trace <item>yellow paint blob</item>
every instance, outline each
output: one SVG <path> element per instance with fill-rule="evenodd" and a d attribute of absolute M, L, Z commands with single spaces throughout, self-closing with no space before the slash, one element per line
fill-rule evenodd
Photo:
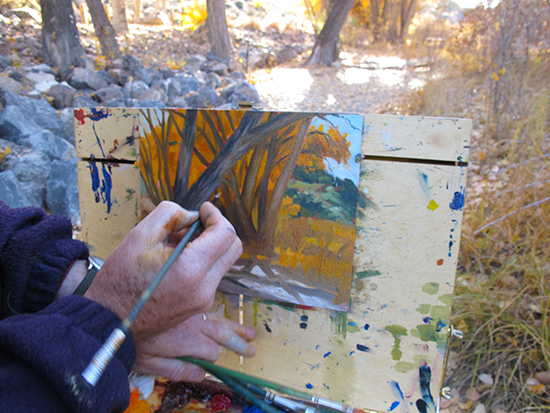
<path fill-rule="evenodd" d="M 439 207 L 439 205 L 432 199 L 429 203 L 427 207 L 429 210 L 433 211 Z"/>

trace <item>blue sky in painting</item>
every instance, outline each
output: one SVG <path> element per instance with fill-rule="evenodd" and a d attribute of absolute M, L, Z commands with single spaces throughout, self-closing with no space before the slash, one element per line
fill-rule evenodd
<path fill-rule="evenodd" d="M 325 164 L 332 175 L 341 179 L 350 179 L 357 187 L 359 183 L 360 163 L 355 161 L 356 155 L 359 155 L 360 160 L 362 138 L 363 122 L 363 116 L 350 114 L 339 114 L 335 115 L 326 115 L 326 120 L 318 117 L 314 118 L 312 125 L 317 127 L 324 123 L 325 131 L 329 129 L 332 123 L 342 133 L 347 133 L 347 140 L 349 144 L 350 156 L 348 161 L 348 165 L 338 164 L 334 159 L 330 158 L 325 159 Z"/>

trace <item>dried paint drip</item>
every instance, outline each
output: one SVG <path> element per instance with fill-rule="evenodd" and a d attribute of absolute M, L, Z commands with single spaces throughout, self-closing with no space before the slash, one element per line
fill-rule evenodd
<path fill-rule="evenodd" d="M 428 408 L 435 411 L 435 405 L 434 400 L 431 394 L 430 388 L 431 374 L 431 370 L 429 366 L 420 366 L 419 371 L 419 379 L 420 393 L 423 398 L 416 401 L 417 407 L 421 413 L 426 412 Z M 423 406 L 424 410 L 421 410 L 418 405 Z"/>
<path fill-rule="evenodd" d="M 465 200 L 464 194 L 462 192 L 456 191 L 454 194 L 453 199 L 449 205 L 449 207 L 453 210 L 459 210 L 464 206 Z"/>
<path fill-rule="evenodd" d="M 263 320 L 263 322 L 265 329 L 268 333 L 272 333 L 272 331 L 268 324 L 266 320 Z"/>
<path fill-rule="evenodd" d="M 300 328 L 303 329 L 307 329 L 308 324 L 304 322 L 303 322 L 299 324 Z"/>
<path fill-rule="evenodd" d="M 361 344 L 357 344 L 356 347 L 357 350 L 364 352 L 370 352 L 370 348 Z"/>

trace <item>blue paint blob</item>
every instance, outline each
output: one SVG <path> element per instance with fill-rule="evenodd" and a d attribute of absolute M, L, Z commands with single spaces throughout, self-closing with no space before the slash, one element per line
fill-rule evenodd
<path fill-rule="evenodd" d="M 264 413 L 263 410 L 262 410 L 257 407 L 253 405 L 245 404 L 247 405 L 243 406 L 242 411 L 244 413 Z"/>
<path fill-rule="evenodd" d="M 91 108 L 92 115 L 91 113 L 90 118 L 93 121 L 98 121 L 107 118 L 109 115 L 107 111 L 102 109 L 98 110 L 94 108 Z"/>
<path fill-rule="evenodd" d="M 303 329 L 307 329 L 308 324 L 304 322 L 303 322 L 299 324 L 300 328 Z"/>
<path fill-rule="evenodd" d="M 350 356 L 355 353 L 355 351 L 351 351 L 349 354 Z"/>
<path fill-rule="evenodd" d="M 369 324 L 365 324 L 364 327 L 365 330 L 367 330 L 371 327 L 370 326 Z"/>
<path fill-rule="evenodd" d="M 313 388 L 313 385 L 311 383 L 307 383 L 306 386 L 306 388 L 311 389 Z"/>
<path fill-rule="evenodd" d="M 357 350 L 364 352 L 370 352 L 370 348 L 361 344 L 357 344 L 356 347 Z"/>
<path fill-rule="evenodd" d="M 399 384 L 395 381 L 392 380 L 390 383 L 390 387 L 394 396 L 395 397 L 399 399 L 404 401 L 404 396 L 402 391 L 400 388 Z"/>
<path fill-rule="evenodd" d="M 324 383 L 323 382 L 323 386 L 328 389 L 330 389 L 330 387 Z"/>
<path fill-rule="evenodd" d="M 422 399 L 418 399 L 416 402 L 416 406 L 419 412 L 420 413 L 427 413 L 428 410 L 427 405 Z"/>
<path fill-rule="evenodd" d="M 316 350 L 321 346 L 318 345 L 317 344 L 315 348 Z"/>
<path fill-rule="evenodd" d="M 109 165 L 107 168 L 105 162 L 102 165 L 102 172 L 103 178 L 102 183 L 102 187 L 101 191 L 103 196 L 103 203 L 107 203 L 107 213 L 109 214 L 111 210 L 112 205 L 111 194 L 112 187 L 111 168 Z"/>
<path fill-rule="evenodd" d="M 263 320 L 263 322 L 265 329 L 268 333 L 271 333 L 272 331 L 268 324 L 266 320 Z"/>
<path fill-rule="evenodd" d="M 439 332 L 443 329 L 442 328 L 446 327 L 446 324 L 444 323 L 440 320 L 436 323 L 436 332 L 440 333 Z"/>
<path fill-rule="evenodd" d="M 459 210 L 464 206 L 465 200 L 464 194 L 462 192 L 456 191 L 454 194 L 453 200 L 452 201 L 449 205 L 449 207 L 453 210 Z"/>
<path fill-rule="evenodd" d="M 434 319 L 428 316 L 427 316 L 422 319 L 425 324 L 430 324 L 430 322 Z"/>
<path fill-rule="evenodd" d="M 332 353 L 330 352 L 327 353 L 323 355 L 325 356 L 322 357 L 326 358 L 327 357 Z"/>
<path fill-rule="evenodd" d="M 419 371 L 419 381 L 420 393 L 422 397 L 422 402 L 431 409 L 435 410 L 435 405 L 434 400 L 431 394 L 430 388 L 431 374 L 431 370 L 429 366 L 420 366 Z M 417 399 L 417 408 L 419 403 Z"/>
<path fill-rule="evenodd" d="M 301 317 L 301 321 L 307 322 L 308 320 L 308 316 L 306 315 L 302 315 Z"/>
<path fill-rule="evenodd" d="M 349 322 L 346 324 L 353 327 L 357 327 L 357 323 L 353 321 Z"/>
<path fill-rule="evenodd" d="M 398 401 L 394 401 L 391 405 L 388 411 L 392 411 L 401 403 Z"/>

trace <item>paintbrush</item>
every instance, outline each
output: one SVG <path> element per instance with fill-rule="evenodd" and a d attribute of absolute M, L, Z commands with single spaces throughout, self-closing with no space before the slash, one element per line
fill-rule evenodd
<path fill-rule="evenodd" d="M 225 368 L 194 357 L 186 356 L 177 358 L 180 360 L 193 363 L 203 368 L 208 371 L 220 372 L 235 379 L 277 391 L 277 392 L 298 400 L 311 403 L 344 413 L 361 413 L 364 411 L 354 407 L 315 396 L 302 392 L 259 378 Z"/>
<path fill-rule="evenodd" d="M 110 362 L 124 341 L 133 323 L 153 293 L 192 237 L 201 224 L 200 218 L 192 224 L 188 231 L 175 248 L 147 289 L 142 294 L 140 298 L 129 314 L 119 327 L 114 329 L 100 349 L 96 352 L 91 361 L 82 374 L 83 382 L 86 387 L 95 386 Z"/>

